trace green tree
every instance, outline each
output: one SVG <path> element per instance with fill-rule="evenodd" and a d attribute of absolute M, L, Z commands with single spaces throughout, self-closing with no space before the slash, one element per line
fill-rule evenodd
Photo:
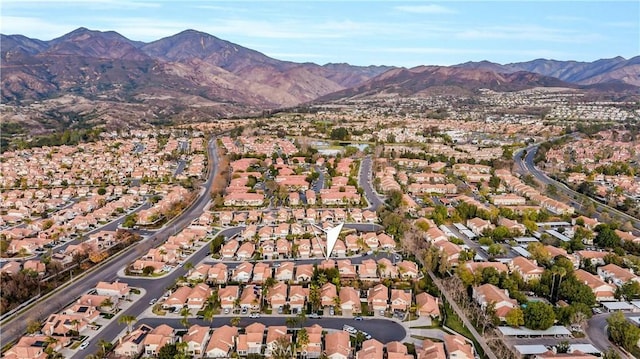
<path fill-rule="evenodd" d="M 519 327 L 525 324 L 524 319 L 524 314 L 522 310 L 518 307 L 516 307 L 509 311 L 505 317 L 505 321 L 509 326 L 514 327 Z"/>
<path fill-rule="evenodd" d="M 596 304 L 595 296 L 592 291 L 590 287 L 583 283 L 579 281 L 571 274 L 566 280 L 562 282 L 559 286 L 558 296 L 563 299 L 570 303 L 582 303 L 590 306 Z"/>
<path fill-rule="evenodd" d="M 28 334 L 32 334 L 38 332 L 42 326 L 40 322 L 36 320 L 31 320 L 27 323 L 27 327 L 26 331 Z"/>
<path fill-rule="evenodd" d="M 127 332 L 130 333 L 132 329 L 133 324 L 137 322 L 137 318 L 135 316 L 131 315 L 124 315 L 119 318 L 118 319 L 118 323 L 127 325 Z"/>
<path fill-rule="evenodd" d="M 640 297 L 640 283 L 636 281 L 628 281 L 621 286 L 617 288 L 616 293 L 616 297 L 620 299 L 620 298 L 624 298 L 624 300 L 630 301 Z"/>
<path fill-rule="evenodd" d="M 241 318 L 236 316 L 236 317 L 231 318 L 230 321 L 230 325 L 233 326 L 238 326 L 241 320 Z"/>
<path fill-rule="evenodd" d="M 638 340 L 640 340 L 640 329 L 626 319 L 623 313 L 619 312 L 615 312 L 607 318 L 608 329 L 611 340 L 616 344 L 630 351 L 637 347 Z"/>
<path fill-rule="evenodd" d="M 555 313 L 552 306 L 543 302 L 529 302 L 524 310 L 524 323 L 525 327 L 535 330 L 545 330 L 549 328 L 554 324 L 555 320 Z"/>
<path fill-rule="evenodd" d="M 182 325 L 186 328 L 187 327 L 189 327 L 189 323 L 190 309 L 187 307 L 185 307 L 181 309 L 180 313 L 181 317 L 182 317 L 180 321 Z"/>
<path fill-rule="evenodd" d="M 337 140 L 341 141 L 343 140 L 347 140 L 349 136 L 348 130 L 343 127 L 333 128 L 330 134 L 330 138 L 333 140 Z"/>
<path fill-rule="evenodd" d="M 167 344 L 162 347 L 158 352 L 158 354 L 157 358 L 160 359 L 172 359 L 176 358 L 179 354 L 179 352 L 175 343 L 173 344 Z"/>
<path fill-rule="evenodd" d="M 594 244 L 601 247 L 608 248 L 613 248 L 620 247 L 622 243 L 621 242 L 621 238 L 615 233 L 613 229 L 606 225 L 599 225 L 596 229 L 598 232 L 594 240 Z"/>
<path fill-rule="evenodd" d="M 604 351 L 602 358 L 605 359 L 621 359 L 621 357 L 620 355 L 614 348 L 610 347 L 605 353 Z"/>

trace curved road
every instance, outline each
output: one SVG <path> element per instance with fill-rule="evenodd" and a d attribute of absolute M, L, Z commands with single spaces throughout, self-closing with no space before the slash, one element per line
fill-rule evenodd
<path fill-rule="evenodd" d="M 607 205 L 601 203 L 569 188 L 564 184 L 549 177 L 543 172 L 536 168 L 533 160 L 540 144 L 536 144 L 523 149 L 518 150 L 514 155 L 514 161 L 521 173 L 528 173 L 535 177 L 537 180 L 546 185 L 549 184 L 553 184 L 558 190 L 566 195 L 571 199 L 576 195 L 576 198 L 586 198 L 594 204 L 597 212 L 599 214 L 606 210 L 607 212 L 612 213 L 622 218 L 631 222 L 635 228 L 640 230 L 640 219 L 631 216 Z M 570 200 L 570 204 L 579 211 L 581 208 L 581 204 L 572 200 Z M 524 160 L 522 155 L 524 150 L 527 151 Z"/>
<path fill-rule="evenodd" d="M 215 138 L 210 140 L 208 146 L 209 164 L 208 168 L 209 174 L 207 181 L 203 185 L 200 195 L 192 205 L 168 225 L 127 250 L 122 254 L 90 272 L 83 277 L 69 284 L 62 290 L 58 290 L 32 306 L 28 310 L 21 312 L 1 326 L 0 347 L 15 340 L 24 333 L 28 322 L 34 320 L 44 320 L 51 314 L 60 310 L 80 296 L 96 286 L 97 281 L 114 281 L 117 277 L 117 271 L 123 268 L 153 247 L 158 245 L 176 230 L 186 227 L 192 220 L 200 215 L 210 200 L 209 193 L 218 164 L 216 143 Z"/>
<path fill-rule="evenodd" d="M 569 188 L 564 184 L 554 180 L 549 177 L 543 172 L 536 168 L 533 160 L 537 151 L 539 144 L 535 144 L 524 149 L 521 149 L 514 153 L 514 161 L 520 173 L 524 174 L 529 173 L 542 183 L 546 185 L 553 184 L 558 190 L 566 195 L 571 199 L 569 204 L 578 210 L 581 210 L 581 204 L 573 200 L 574 195 L 578 198 L 587 198 L 594 203 L 596 210 L 596 218 L 599 218 L 601 213 L 605 210 L 612 212 L 630 221 L 636 228 L 640 229 L 640 220 L 594 200 Z M 616 348 L 609 340 L 605 330 L 606 326 L 606 320 L 610 314 L 594 315 L 589 321 L 586 333 L 589 338 L 594 345 L 603 352 L 612 347 Z M 523 159 L 523 153 L 526 149 L 527 152 Z"/>

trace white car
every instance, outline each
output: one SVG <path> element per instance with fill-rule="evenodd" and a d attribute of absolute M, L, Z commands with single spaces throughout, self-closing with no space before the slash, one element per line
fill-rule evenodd
<path fill-rule="evenodd" d="M 79 350 L 81 350 L 85 349 L 89 346 L 90 342 L 88 340 L 84 342 L 79 346 Z"/>
<path fill-rule="evenodd" d="M 260 313 L 254 312 L 255 313 L 251 313 L 249 317 L 252 318 L 260 318 Z"/>

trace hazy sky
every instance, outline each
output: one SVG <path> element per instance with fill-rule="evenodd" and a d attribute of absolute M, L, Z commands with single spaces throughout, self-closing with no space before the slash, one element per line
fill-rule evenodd
<path fill-rule="evenodd" d="M 540 58 L 587 61 L 618 56 L 629 58 L 640 54 L 640 1 L 537 1 L 533 2 L 511 1 L 357 1 L 196 1 L 62 0 L 0 0 L 0 31 L 4 34 L 20 34 L 43 40 L 53 39 L 82 26 L 94 30 L 114 30 L 130 39 L 148 42 L 175 34 L 186 29 L 195 29 L 261 52 L 278 59 L 322 64 L 330 62 L 346 62 L 356 65 L 384 64 L 410 67 L 425 64 L 449 65 L 469 61 L 488 60 L 501 63 L 525 61 Z"/>

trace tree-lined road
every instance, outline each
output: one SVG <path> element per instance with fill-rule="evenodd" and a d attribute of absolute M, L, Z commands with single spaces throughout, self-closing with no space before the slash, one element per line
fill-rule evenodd
<path fill-rule="evenodd" d="M 88 273 L 83 277 L 52 293 L 26 310 L 14 316 L 0 327 L 2 334 L 0 338 L 0 347 L 10 342 L 14 341 L 26 331 L 26 327 L 29 321 L 36 320 L 42 321 L 52 314 L 59 311 L 80 296 L 95 287 L 96 283 L 100 281 L 111 281 L 117 279 L 117 272 L 128 265 L 152 247 L 157 246 L 176 231 L 185 227 L 201 214 L 210 199 L 210 191 L 218 164 L 216 140 L 212 138 L 208 145 L 208 155 L 209 161 L 207 181 L 203 185 L 198 198 L 179 216 L 162 229 L 153 234 L 148 238 L 132 246 L 122 254 Z M 140 303 L 137 303 L 124 314 L 132 314 Z M 171 277 L 185 269 L 180 269 L 166 277 Z M 145 298 L 150 297 L 153 293 L 148 292 Z M 97 350 L 97 346 L 91 349 Z M 153 288 L 158 290 L 163 288 Z"/>
<path fill-rule="evenodd" d="M 530 174 L 535 177 L 538 181 L 545 185 L 554 185 L 558 191 L 560 191 L 571 199 L 569 204 L 578 210 L 581 210 L 581 204 L 573 200 L 573 198 L 584 198 L 590 201 L 594 204 L 596 211 L 596 218 L 599 219 L 600 215 L 605 211 L 609 213 L 614 214 L 626 221 L 630 221 L 635 228 L 640 230 L 640 220 L 611 207 L 601 203 L 569 188 L 564 184 L 549 177 L 535 166 L 534 158 L 539 146 L 539 143 L 517 151 L 514 155 L 514 161 L 520 173 L 525 174 Z M 526 150 L 526 156 L 522 156 Z"/>

